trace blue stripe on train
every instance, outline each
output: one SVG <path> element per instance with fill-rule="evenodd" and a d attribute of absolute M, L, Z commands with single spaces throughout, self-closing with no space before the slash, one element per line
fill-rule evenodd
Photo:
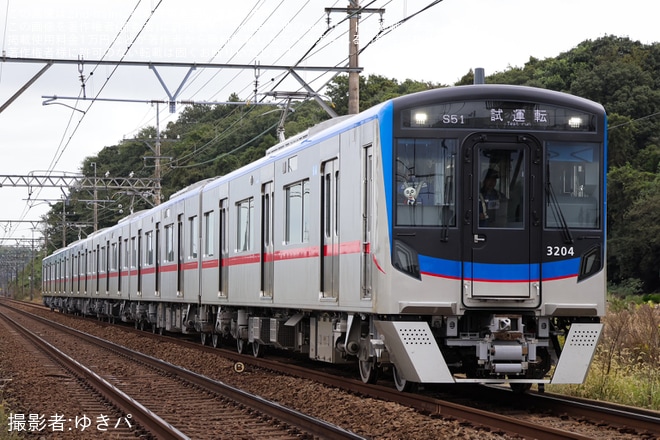
<path fill-rule="evenodd" d="M 515 282 L 536 281 L 540 279 L 539 264 L 501 264 L 471 263 L 435 258 L 419 255 L 420 271 L 426 275 L 453 279 L 472 278 L 479 281 L 508 282 Z M 542 263 L 541 272 L 544 280 L 568 278 L 578 275 L 580 259 L 575 257 L 574 259 Z"/>

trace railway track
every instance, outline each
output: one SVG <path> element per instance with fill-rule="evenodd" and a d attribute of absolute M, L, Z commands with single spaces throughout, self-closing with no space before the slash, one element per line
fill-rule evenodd
<path fill-rule="evenodd" d="M 363 398 L 373 398 L 387 402 L 394 402 L 414 409 L 432 419 L 457 420 L 463 425 L 467 424 L 491 433 L 501 433 L 503 439 L 521 436 L 525 438 L 553 439 L 620 438 L 658 438 L 660 434 L 660 419 L 656 413 L 636 410 L 609 405 L 610 409 L 600 405 L 589 409 L 590 414 L 572 404 L 570 399 L 558 401 L 551 406 L 546 396 L 530 394 L 525 396 L 513 395 L 510 391 L 494 388 L 461 386 L 460 390 L 454 387 L 467 400 L 471 400 L 475 405 L 458 404 L 445 398 L 440 399 L 431 393 L 418 394 L 400 393 L 388 386 L 366 385 L 359 381 L 340 377 L 336 374 L 320 372 L 318 368 L 313 369 L 267 358 L 263 359 L 240 355 L 232 351 L 215 349 L 177 338 L 166 338 L 166 343 L 184 347 L 203 356 L 222 357 L 248 370 L 274 371 L 324 384 L 330 387 L 349 391 Z M 377 437 L 373 432 L 352 427 L 352 430 L 368 437 Z M 42 309 L 51 319 L 69 317 L 51 313 Z M 484 409 L 483 402 L 495 402 L 495 409 Z M 592 430 L 573 429 L 580 424 L 593 426 Z M 157 337 L 146 332 L 136 332 L 142 338 Z M 135 332 L 131 327 L 123 326 L 120 333 Z M 544 416 L 529 415 L 529 408 L 535 409 Z M 163 345 L 164 341 L 160 337 L 158 344 Z M 338 423 L 342 426 L 353 426 L 349 424 Z M 583 402 L 577 406 L 585 406 Z"/>
<path fill-rule="evenodd" d="M 39 332 L 46 336 L 39 336 L 20 323 L 26 321 L 26 315 L 16 316 L 17 312 L 5 310 L 1 312 L 5 321 L 9 323 L 27 340 L 61 365 L 81 382 L 85 383 L 111 405 L 153 437 L 158 439 L 215 438 L 224 437 L 296 439 L 304 437 L 359 439 L 363 437 L 275 403 L 152 357 L 146 356 L 97 337 L 64 327 L 33 315 L 28 319 L 38 321 Z M 76 360 L 66 354 L 66 350 L 75 352 Z M 65 347 L 60 351 L 54 344 Z"/>
<path fill-rule="evenodd" d="M 112 405 L 102 394 L 93 392 L 85 379 L 75 377 L 68 365 L 73 361 L 69 358 L 60 363 L 54 361 L 52 356 L 64 355 L 23 327 L 16 324 L 4 316 L 0 321 L 0 331 L 9 335 L 37 363 L 41 365 L 40 373 L 50 378 L 55 392 L 60 394 L 64 402 L 79 402 L 84 409 L 82 413 L 74 412 L 63 403 L 55 408 L 14 408 L 9 418 L 8 426 L 3 427 L 4 431 L 12 432 L 21 434 L 27 432 L 40 435 L 55 435 L 64 438 L 82 438 L 86 435 L 100 434 L 111 430 L 114 439 L 133 439 L 142 431 L 135 421 L 118 407 Z M 6 378 L 4 385 L 10 384 L 15 378 Z M 34 389 L 35 394 L 44 391 L 40 389 Z M 80 365 L 74 365 L 73 369 L 79 369 Z"/>

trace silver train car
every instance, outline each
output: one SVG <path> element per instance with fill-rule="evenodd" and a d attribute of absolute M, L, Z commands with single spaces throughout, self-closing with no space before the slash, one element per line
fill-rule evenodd
<path fill-rule="evenodd" d="M 135 214 L 47 256 L 43 262 L 43 292 L 45 303 L 53 309 L 129 322 L 158 331 L 198 333 L 203 343 L 230 340 L 239 351 L 261 356 L 268 345 L 307 354 L 312 359 L 333 363 L 354 362 L 363 381 L 374 382 L 382 371 L 391 372 L 398 390 L 406 390 L 418 383 L 507 383 L 522 392 L 535 383 L 581 383 L 585 378 L 603 328 L 599 318 L 605 314 L 605 226 L 606 116 L 602 105 L 574 96 L 535 88 L 500 85 L 473 85 L 430 90 L 393 99 L 359 114 L 330 120 L 269 149 L 264 158 L 222 177 L 206 180 L 184 189 L 159 206 Z"/>

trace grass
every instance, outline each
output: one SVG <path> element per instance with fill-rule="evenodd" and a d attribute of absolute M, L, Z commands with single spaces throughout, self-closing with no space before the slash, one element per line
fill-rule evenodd
<path fill-rule="evenodd" d="M 9 411 L 6 407 L 6 403 L 4 401 L 0 401 L 0 440 L 17 440 L 23 438 L 16 432 L 9 432 Z"/>
<path fill-rule="evenodd" d="M 605 327 L 586 381 L 579 385 L 550 385 L 546 387 L 548 391 L 587 398 L 617 403 L 660 411 L 660 306 L 649 302 L 641 303 L 614 298 L 608 301 L 608 313 L 603 320 Z"/>

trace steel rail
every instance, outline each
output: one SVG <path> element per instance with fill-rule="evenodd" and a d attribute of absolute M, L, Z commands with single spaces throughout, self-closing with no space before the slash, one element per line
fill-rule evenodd
<path fill-rule="evenodd" d="M 55 347 L 2 312 L 3 317 L 9 322 L 26 338 L 42 351 L 73 374 L 89 384 L 96 392 L 109 401 L 112 405 L 128 414 L 144 429 L 160 439 L 167 440 L 174 440 L 189 439 L 189 437 L 182 433 L 144 406 L 111 384 L 88 368 L 78 362 Z"/>
<path fill-rule="evenodd" d="M 318 419 L 266 399 L 231 386 L 220 381 L 214 380 L 191 371 L 145 354 L 134 351 L 111 342 L 48 320 L 44 318 L 19 309 L 13 309 L 43 323 L 56 327 L 60 330 L 136 360 L 147 366 L 167 372 L 182 380 L 215 393 L 225 396 L 229 399 L 244 405 L 274 419 L 282 421 L 298 428 L 302 431 L 326 439 L 335 439 L 366 440 L 364 437 L 335 425 Z"/>

